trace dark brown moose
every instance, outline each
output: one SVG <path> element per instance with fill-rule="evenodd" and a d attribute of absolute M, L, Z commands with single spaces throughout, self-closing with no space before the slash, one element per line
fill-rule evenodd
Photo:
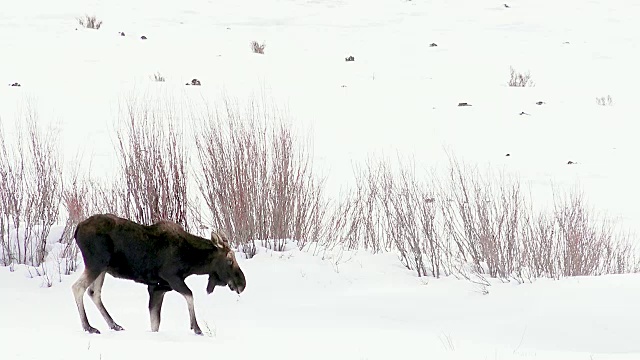
<path fill-rule="evenodd" d="M 217 232 L 212 232 L 210 240 L 188 233 L 178 224 L 166 220 L 147 226 L 109 214 L 96 214 L 78 224 L 74 236 L 83 258 L 86 269 L 72 287 L 82 326 L 85 331 L 99 334 L 100 332 L 89 324 L 83 302 L 84 293 L 87 292 L 111 329 L 118 331 L 124 329 L 114 321 L 104 306 L 101 299 L 101 291 L 106 273 L 118 278 L 131 280 L 148 286 L 151 331 L 155 332 L 159 331 L 161 307 L 165 293 L 174 290 L 183 295 L 187 302 L 190 319 L 191 329 L 200 336 L 202 332 L 196 320 L 192 292 L 186 284 L 184 279 L 191 275 L 209 275 L 206 291 L 210 294 L 216 286 L 226 286 L 239 294 L 243 292 L 246 286 L 245 276 L 238 264 L 225 236 Z"/>

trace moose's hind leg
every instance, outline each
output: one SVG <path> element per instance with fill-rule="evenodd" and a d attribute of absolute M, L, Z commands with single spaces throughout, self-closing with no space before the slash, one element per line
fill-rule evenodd
<path fill-rule="evenodd" d="M 78 310 L 82 326 L 84 331 L 95 334 L 100 334 L 100 332 L 89 324 L 85 309 L 83 300 L 84 294 L 87 289 L 96 279 L 101 274 L 98 272 L 96 272 L 85 269 L 79 278 L 72 286 L 72 290 L 74 295 Z"/>
<path fill-rule="evenodd" d="M 101 292 L 104 281 L 107 272 L 102 272 L 89 287 L 88 293 L 91 298 L 108 325 L 112 330 L 119 331 L 124 330 L 122 326 L 118 325 L 109 314 L 104 305 L 101 298 Z"/>
<path fill-rule="evenodd" d="M 166 292 L 170 291 L 170 288 L 157 285 L 148 285 L 149 299 L 149 308 L 151 328 L 151 332 L 158 332 L 161 320 L 161 309 L 163 301 L 164 296 Z"/>

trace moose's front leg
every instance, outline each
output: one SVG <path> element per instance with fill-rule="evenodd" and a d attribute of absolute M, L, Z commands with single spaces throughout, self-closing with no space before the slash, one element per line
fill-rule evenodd
<path fill-rule="evenodd" d="M 161 318 L 161 309 L 165 293 L 171 290 L 166 287 L 159 285 L 148 285 L 149 299 L 149 308 L 151 328 L 151 332 L 157 332 L 159 329 Z"/>
<path fill-rule="evenodd" d="M 172 276 L 174 277 L 165 278 L 171 288 L 176 291 L 183 295 L 187 303 L 190 319 L 191 329 L 198 335 L 202 335 L 202 332 L 196 320 L 193 296 L 192 292 L 186 284 L 183 279 L 176 276 Z"/>

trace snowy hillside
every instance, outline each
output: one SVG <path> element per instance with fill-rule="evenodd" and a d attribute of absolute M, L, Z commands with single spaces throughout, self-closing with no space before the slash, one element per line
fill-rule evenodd
<path fill-rule="evenodd" d="M 168 111 L 183 127 L 194 131 L 192 115 L 205 113 L 226 98 L 242 103 L 257 99 L 287 117 L 313 142 L 314 168 L 327 176 L 327 193 L 333 197 L 354 184 L 353 169 L 373 154 L 413 156 L 417 168 L 447 169 L 450 154 L 468 163 L 518 176 L 534 207 L 548 205 L 555 191 L 580 189 L 591 207 L 610 216 L 623 230 L 640 231 L 640 194 L 637 190 L 636 84 L 640 82 L 638 24 L 640 3 L 628 0 L 565 1 L 419 0 L 263 0 L 259 1 L 35 0 L 11 3 L 0 12 L 0 126 L 9 148 L 31 113 L 60 149 L 65 174 L 78 165 L 95 179 L 111 180 L 119 170 L 114 148 L 128 101 Z M 166 296 L 160 333 L 150 333 L 146 287 L 107 276 L 103 296 L 107 308 L 126 331 L 110 332 L 92 302 L 85 300 L 89 321 L 104 333 L 94 336 L 82 332 L 70 287 L 83 270 L 83 265 L 70 275 L 56 275 L 54 254 L 66 219 L 63 213 L 46 241 L 50 281 L 36 274 L 34 268 L 19 264 L 0 267 L 0 338 L 2 359 L 136 359 L 142 357 L 174 358 L 188 356 L 282 359 L 378 359 L 403 358 L 470 359 L 639 359 L 638 326 L 639 274 L 527 279 L 464 279 L 459 276 L 421 277 L 404 266 L 396 251 L 345 250 L 338 247 L 325 251 L 289 249 L 279 252 L 260 248 L 255 258 L 238 260 L 247 277 L 247 290 L 240 296 L 221 288 L 206 296 L 206 277 L 188 279 L 206 336 L 197 338 L 189 329 L 185 300 L 175 292 Z M 535 86 L 509 87 L 511 70 L 530 75 Z M 102 23 L 99 29 L 84 28 L 77 20 L 94 14 Z M 252 52 L 250 42 L 264 43 L 264 55 Z M 196 143 L 187 138 L 184 145 L 192 151 Z M 16 237 L 9 225 L 0 232 Z M 196 78 L 202 85 L 185 85 Z"/>

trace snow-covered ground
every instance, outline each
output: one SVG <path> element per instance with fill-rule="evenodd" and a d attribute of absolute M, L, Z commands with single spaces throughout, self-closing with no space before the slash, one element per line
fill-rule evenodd
<path fill-rule="evenodd" d="M 640 230 L 637 183 L 637 85 L 640 81 L 638 24 L 640 3 L 630 0 L 507 1 L 479 0 L 265 0 L 231 1 L 34 0 L 10 3 L 0 11 L 0 85 L 20 82 L 21 87 L 0 86 L 0 122 L 10 130 L 30 102 L 42 121 L 54 123 L 65 159 L 72 160 L 78 152 L 92 159 L 95 176 L 107 176 L 114 166 L 113 132 L 119 109 L 127 99 L 149 97 L 169 101 L 180 111 L 194 104 L 219 101 L 223 93 L 243 101 L 253 95 L 264 96 L 283 107 L 302 129 L 312 130 L 317 166 L 328 172 L 331 191 L 351 181 L 351 166 L 372 153 L 400 151 L 427 166 L 445 166 L 446 150 L 467 161 L 515 172 L 531 185 L 536 200 L 550 196 L 550 184 L 582 187 L 590 204 L 624 220 L 632 230 Z M 249 284 L 240 298 L 221 288 L 207 298 L 204 279 L 190 278 L 200 319 L 209 322 L 211 336 L 196 337 L 188 330 L 185 301 L 176 293 L 167 296 L 160 333 L 149 333 L 145 287 L 107 277 L 103 296 L 108 309 L 128 331 L 91 336 L 81 333 L 70 287 L 78 272 L 49 288 L 41 288 L 41 279 L 26 279 L 24 268 L 0 268 L 0 338 L 2 359 L 133 359 L 142 356 L 170 358 L 181 356 L 360 359 L 391 358 L 490 359 L 640 359 L 637 275 L 535 281 L 532 285 L 494 284 L 484 296 L 477 285 L 453 279 L 420 279 L 402 267 L 394 255 L 343 254 L 339 261 L 294 251 L 281 254 L 266 252 L 251 260 L 240 260 Z M 532 74 L 536 87 L 514 88 L 506 86 L 510 67 Z M 93 13 L 105 23 L 96 31 L 79 27 L 75 17 Z M 90 319 L 101 330 L 106 329 L 92 303 L 87 302 Z M 266 43 L 265 55 L 252 54 L 248 44 L 253 40 Z M 597 106 L 595 97 L 612 96 L 613 106 Z M 167 79 L 161 84 L 150 79 L 158 71 Z M 183 85 L 194 77 L 203 82 L 201 87 Z M 472 107 L 458 107 L 458 102 L 469 102 Z M 343 61 L 351 54 L 355 62 Z"/>
<path fill-rule="evenodd" d="M 17 266 L 12 274 L 8 268 L 0 268 L 0 336 L 3 346 L 3 359 L 126 359 L 149 358 L 172 359 L 188 356 L 248 359 L 387 359 L 391 358 L 490 359 L 637 359 L 640 353 L 637 335 L 640 313 L 634 310 L 640 298 L 637 285 L 640 275 L 626 275 L 537 281 L 520 285 L 495 283 L 485 288 L 463 280 L 418 278 L 400 265 L 393 254 L 333 254 L 325 258 L 294 250 L 280 253 L 265 251 L 250 260 L 238 260 L 248 279 L 247 290 L 240 297 L 226 288 L 217 288 L 212 295 L 205 295 L 206 277 L 189 277 L 187 283 L 193 290 L 199 323 L 206 335 L 198 338 L 189 328 L 187 309 L 183 297 L 174 292 L 166 296 L 159 333 L 150 333 L 146 287 L 107 276 L 103 290 L 103 300 L 115 320 L 127 330 L 120 332 L 110 331 L 91 301 L 85 301 L 90 323 L 103 332 L 99 336 L 82 333 L 70 286 L 79 274 L 66 277 L 49 288 L 42 288 L 40 278 L 29 279 L 27 269 Z"/>

